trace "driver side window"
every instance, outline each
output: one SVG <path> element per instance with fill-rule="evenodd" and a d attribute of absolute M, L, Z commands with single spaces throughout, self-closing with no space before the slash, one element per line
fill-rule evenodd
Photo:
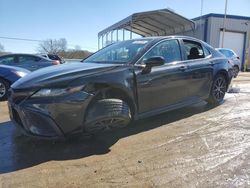
<path fill-rule="evenodd" d="M 144 60 L 148 59 L 152 57 L 159 56 L 163 57 L 165 61 L 165 63 L 169 63 L 177 61 L 181 61 L 181 55 L 179 43 L 176 39 L 172 40 L 167 40 L 162 42 L 158 44 L 154 47 L 144 56 L 143 60 Z"/>

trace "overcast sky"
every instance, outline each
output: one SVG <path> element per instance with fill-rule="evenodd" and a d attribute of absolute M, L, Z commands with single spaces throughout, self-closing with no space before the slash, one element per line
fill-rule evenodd
<path fill-rule="evenodd" d="M 136 12 L 167 8 L 170 8 L 176 12 L 188 18 L 192 18 L 200 16 L 201 0 L 0 0 L 0 37 L 6 37 L 23 38 L 43 40 L 51 38 L 55 39 L 62 38 L 66 38 L 69 44 L 69 48 L 74 48 L 75 45 L 79 45 L 83 49 L 94 51 L 97 49 L 97 35 L 99 31 Z M 27 52 L 34 53 L 38 44 L 37 42 L 33 42 L 10 40 L 0 38 L 0 43 L 4 46 L 6 51 L 17 52 Z M 228 14 L 247 16 L 250 17 L 250 0 L 228 0 Z M 204 0 L 203 14 L 214 13 L 224 13 L 225 0 Z"/>

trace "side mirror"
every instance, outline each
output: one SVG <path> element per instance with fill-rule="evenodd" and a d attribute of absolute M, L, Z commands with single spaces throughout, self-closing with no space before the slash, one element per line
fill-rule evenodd
<path fill-rule="evenodd" d="M 165 61 L 165 59 L 163 57 L 159 56 L 154 56 L 156 57 L 152 57 L 144 61 L 143 63 L 146 65 L 142 72 L 143 74 L 150 73 L 152 68 L 152 67 L 156 66 L 160 66 L 164 65 Z"/>

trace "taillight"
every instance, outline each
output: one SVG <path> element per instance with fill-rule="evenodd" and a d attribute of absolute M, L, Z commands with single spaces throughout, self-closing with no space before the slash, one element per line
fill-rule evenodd
<path fill-rule="evenodd" d="M 60 63 L 61 62 L 57 60 L 53 60 L 52 63 L 54 65 L 59 65 Z"/>

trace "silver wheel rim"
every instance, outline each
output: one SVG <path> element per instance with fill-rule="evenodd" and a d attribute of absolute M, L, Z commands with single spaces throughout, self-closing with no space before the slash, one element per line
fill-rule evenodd
<path fill-rule="evenodd" d="M 0 97 L 1 99 L 4 95 L 5 97 L 6 92 L 6 88 L 4 84 L 1 82 L 0 83 Z"/>
<path fill-rule="evenodd" d="M 213 89 L 213 95 L 216 99 L 218 101 L 222 100 L 224 97 L 226 90 L 226 83 L 225 79 L 224 79 L 220 77 L 221 78 L 216 79 Z"/>

